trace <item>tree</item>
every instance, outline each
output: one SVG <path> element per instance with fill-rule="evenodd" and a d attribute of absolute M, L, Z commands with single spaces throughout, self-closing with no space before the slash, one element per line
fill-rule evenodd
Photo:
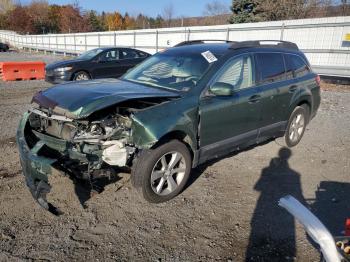
<path fill-rule="evenodd" d="M 206 16 L 216 16 L 229 13 L 229 7 L 225 4 L 217 0 L 216 0 L 211 3 L 206 4 L 204 12 L 205 17 Z"/>
<path fill-rule="evenodd" d="M 123 29 L 129 30 L 132 29 L 136 28 L 135 27 L 135 19 L 131 17 L 130 17 L 128 13 L 125 13 L 123 20 Z"/>
<path fill-rule="evenodd" d="M 61 32 L 64 33 L 72 33 L 85 32 L 90 31 L 89 25 L 87 19 L 82 16 L 80 11 L 78 7 L 74 7 L 71 5 L 66 5 L 61 7 L 60 14 L 61 19 L 60 20 L 59 27 Z"/>
<path fill-rule="evenodd" d="M 106 20 L 108 28 L 109 31 L 120 30 L 124 29 L 123 28 L 123 19 L 122 15 L 118 12 L 113 12 L 115 13 L 110 13 L 106 15 Z"/>
<path fill-rule="evenodd" d="M 257 0 L 233 0 L 233 3 L 231 9 L 233 13 L 229 21 L 231 23 L 239 23 L 256 22 L 261 21 L 263 20 L 261 16 L 262 15 L 262 11 L 259 5 L 261 1 Z"/>
<path fill-rule="evenodd" d="M 141 14 L 139 14 L 135 20 L 135 27 L 139 29 L 144 29 L 149 27 L 150 23 L 150 22 L 148 17 Z"/>
<path fill-rule="evenodd" d="M 13 0 L 0 0 L 0 14 L 5 14 L 10 11 L 14 8 L 14 5 Z"/>
<path fill-rule="evenodd" d="M 48 22 L 47 27 L 48 32 L 54 33 L 58 33 L 62 31 L 60 31 L 61 7 L 57 5 L 51 5 L 49 6 L 48 15 Z"/>
<path fill-rule="evenodd" d="M 99 19 L 96 12 L 92 10 L 88 12 L 87 18 L 91 31 L 96 32 L 103 31 L 103 27 L 100 20 Z"/>
<path fill-rule="evenodd" d="M 33 23 L 32 18 L 29 14 L 27 8 L 24 7 L 20 5 L 17 5 L 14 9 L 8 12 L 8 16 L 7 20 L 8 20 L 9 27 L 8 29 L 21 33 L 25 34 L 26 33 L 35 33 L 34 22 Z"/>
<path fill-rule="evenodd" d="M 171 25 L 171 22 L 173 18 L 174 14 L 174 7 L 172 3 L 170 3 L 164 7 L 163 10 L 163 18 L 166 22 L 168 27 L 172 26 Z"/>
<path fill-rule="evenodd" d="M 33 24 L 35 32 L 34 33 L 42 33 L 48 32 L 49 28 L 49 5 L 47 1 L 43 0 L 34 0 L 26 7 L 27 9 L 28 14 L 31 18 L 31 20 Z"/>

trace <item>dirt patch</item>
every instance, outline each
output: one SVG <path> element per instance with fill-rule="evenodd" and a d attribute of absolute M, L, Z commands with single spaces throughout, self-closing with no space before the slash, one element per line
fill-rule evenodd
<path fill-rule="evenodd" d="M 338 84 L 331 83 L 323 81 L 321 81 L 321 86 L 322 90 L 327 91 L 344 92 L 350 92 L 350 85 Z"/>

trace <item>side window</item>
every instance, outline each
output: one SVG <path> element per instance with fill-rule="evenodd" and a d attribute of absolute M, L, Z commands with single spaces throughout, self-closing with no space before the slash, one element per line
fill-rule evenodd
<path fill-rule="evenodd" d="M 254 75 L 253 68 L 252 58 L 249 56 L 242 56 L 237 58 L 232 60 L 232 61 L 225 65 L 221 73 L 215 82 L 221 82 L 229 84 L 233 86 L 235 91 L 236 90 L 242 89 L 250 87 L 254 85 L 253 76 Z"/>
<path fill-rule="evenodd" d="M 290 76 L 290 74 L 295 78 L 301 77 L 309 73 L 310 71 L 309 66 L 305 63 L 303 59 L 296 55 L 285 55 L 286 64 L 288 77 Z"/>
<path fill-rule="evenodd" d="M 120 58 L 125 59 L 132 59 L 139 58 L 139 54 L 134 50 L 130 49 L 125 49 L 121 50 L 122 57 Z"/>
<path fill-rule="evenodd" d="M 108 62 L 111 61 L 115 61 L 119 59 L 119 51 L 117 50 L 111 50 L 106 52 L 105 52 L 101 54 L 100 59 L 102 61 Z"/>
<path fill-rule="evenodd" d="M 276 53 L 257 53 L 256 56 L 259 69 L 259 83 L 262 84 L 272 83 L 286 79 L 284 62 L 282 54 Z"/>
<path fill-rule="evenodd" d="M 137 52 L 139 57 L 142 58 L 148 57 L 147 56 L 147 54 L 143 52 L 139 51 Z"/>

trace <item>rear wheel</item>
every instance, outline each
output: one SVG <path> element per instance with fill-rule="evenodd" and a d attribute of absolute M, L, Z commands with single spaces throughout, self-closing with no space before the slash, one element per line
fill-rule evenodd
<path fill-rule="evenodd" d="M 190 174 L 192 163 L 192 159 L 189 150 L 186 145 L 177 140 L 173 140 L 154 149 L 142 153 L 138 159 L 133 169 L 132 176 L 133 184 L 141 191 L 144 198 L 149 202 L 158 203 L 167 201 L 173 198 L 179 194 L 185 186 Z"/>
<path fill-rule="evenodd" d="M 285 141 L 288 147 L 293 147 L 297 145 L 300 141 L 303 136 L 304 132 L 305 132 L 306 126 L 309 120 L 309 108 L 306 104 L 299 106 L 295 108 L 290 117 L 285 135 Z"/>
<path fill-rule="evenodd" d="M 80 71 L 76 73 L 74 77 L 74 81 L 80 81 L 89 80 L 91 79 L 90 75 L 86 72 L 82 71 Z"/>

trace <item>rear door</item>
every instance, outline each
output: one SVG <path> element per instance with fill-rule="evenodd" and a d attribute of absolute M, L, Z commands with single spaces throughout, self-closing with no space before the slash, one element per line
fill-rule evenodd
<path fill-rule="evenodd" d="M 200 106 L 200 135 L 201 157 L 204 161 L 212 155 L 221 152 L 227 152 L 245 142 L 257 139 L 257 133 L 260 116 L 259 89 L 255 84 L 255 73 L 253 56 L 249 55 L 241 55 L 230 60 L 225 64 L 213 81 L 213 84 L 220 82 L 232 85 L 234 91 L 232 96 L 217 96 L 208 94 L 201 97 Z"/>
<path fill-rule="evenodd" d="M 125 72 L 131 68 L 132 68 L 141 62 L 146 58 L 145 53 L 141 52 L 140 52 L 137 50 L 132 49 L 128 48 L 122 48 L 124 49 L 120 49 L 120 61 L 122 69 L 120 72 L 122 73 L 118 76 L 118 77 L 125 73 Z"/>
<path fill-rule="evenodd" d="M 261 107 L 260 134 L 261 137 L 273 135 L 281 129 L 283 129 L 282 115 L 288 111 L 289 105 L 290 93 L 289 88 L 294 87 L 294 83 L 292 79 L 287 79 L 284 58 L 282 53 L 274 52 L 260 52 L 255 55 L 258 67 L 258 82 L 261 89 Z"/>
<path fill-rule="evenodd" d="M 279 99 L 282 103 L 289 104 L 289 111 L 283 112 L 280 116 L 281 121 L 288 120 L 290 116 L 289 115 L 292 109 L 290 108 L 298 98 L 300 94 L 302 89 L 306 88 L 308 82 L 309 84 L 310 77 L 309 73 L 311 72 L 310 68 L 307 62 L 302 58 L 298 55 L 294 54 L 284 54 L 285 64 L 286 64 L 287 78 L 290 79 L 288 88 L 285 92 L 281 92 Z"/>

